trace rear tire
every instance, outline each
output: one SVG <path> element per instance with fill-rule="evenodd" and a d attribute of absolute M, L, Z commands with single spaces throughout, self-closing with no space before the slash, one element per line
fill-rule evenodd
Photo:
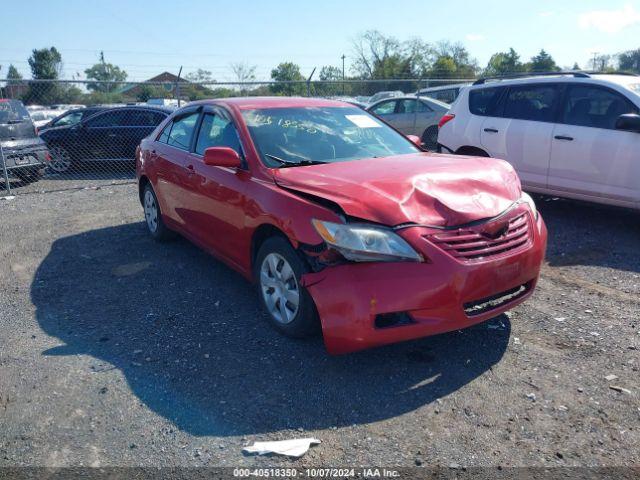
<path fill-rule="evenodd" d="M 66 149 L 58 145 L 55 145 L 51 147 L 50 146 L 49 151 L 51 156 L 51 160 L 48 165 L 48 168 L 54 173 L 63 173 L 67 172 L 71 169 L 72 165 L 72 161 L 70 156 Z"/>
<path fill-rule="evenodd" d="M 175 237 L 174 232 L 168 229 L 164 223 L 156 195 L 150 183 L 146 183 L 143 194 L 143 205 L 145 217 L 145 222 L 149 233 L 156 241 L 166 241 Z"/>
<path fill-rule="evenodd" d="M 427 149 L 434 152 L 437 148 L 438 132 L 438 125 L 432 125 L 427 128 L 423 133 L 421 139 L 423 146 Z"/>
<path fill-rule="evenodd" d="M 312 297 L 301 284 L 300 280 L 303 274 L 310 270 L 285 238 L 276 236 L 267 239 L 260 247 L 254 265 L 254 276 L 256 280 L 260 301 L 268 315 L 270 323 L 279 332 L 289 337 L 300 338 L 310 336 L 319 332 L 319 318 Z"/>

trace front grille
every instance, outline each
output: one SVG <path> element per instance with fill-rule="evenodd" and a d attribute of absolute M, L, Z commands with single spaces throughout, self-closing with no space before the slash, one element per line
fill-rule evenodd
<path fill-rule="evenodd" d="M 482 314 L 498 308 L 522 296 L 530 290 L 530 283 L 527 283 L 490 297 L 471 302 L 465 303 L 463 306 L 466 315 L 470 317 Z"/>
<path fill-rule="evenodd" d="M 453 232 L 439 233 L 428 236 L 435 244 L 454 257 L 462 261 L 469 261 L 487 259 L 524 247 L 530 243 L 530 228 L 527 213 L 522 213 L 509 221 L 507 230 L 504 235 L 494 239 L 487 237 L 480 232 L 469 229 L 460 229 Z"/>

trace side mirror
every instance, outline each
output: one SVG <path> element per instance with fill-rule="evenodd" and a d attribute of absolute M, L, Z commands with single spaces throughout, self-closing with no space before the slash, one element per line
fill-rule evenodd
<path fill-rule="evenodd" d="M 419 147 L 422 147 L 422 142 L 421 138 L 415 135 L 407 135 L 407 138 L 413 143 Z"/>
<path fill-rule="evenodd" d="M 229 147 L 210 147 L 205 150 L 204 155 L 204 164 L 211 166 L 220 166 L 224 167 L 237 168 L 241 166 L 241 160 L 239 154 L 233 149 Z"/>
<path fill-rule="evenodd" d="M 617 118 L 615 125 L 615 129 L 620 130 L 633 132 L 640 133 L 640 115 L 636 114 L 624 114 Z"/>

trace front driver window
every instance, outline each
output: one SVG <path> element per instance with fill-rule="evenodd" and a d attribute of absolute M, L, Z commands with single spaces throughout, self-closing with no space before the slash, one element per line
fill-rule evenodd
<path fill-rule="evenodd" d="M 614 92 L 601 88 L 586 86 L 571 86 L 568 94 L 563 117 L 564 123 L 573 125 L 607 129 L 614 129 L 616 121 L 620 115 L 630 113 L 637 113 L 638 109 L 636 108 L 622 96 Z"/>
<path fill-rule="evenodd" d="M 196 154 L 203 155 L 205 150 L 210 147 L 216 147 L 221 146 L 233 148 L 236 152 L 240 153 L 240 146 L 238 134 L 232 122 L 218 114 L 212 114 L 206 113 L 203 118 L 195 149 Z"/>
<path fill-rule="evenodd" d="M 375 107 L 371 110 L 374 114 L 379 115 L 386 115 L 393 114 L 395 110 L 396 101 L 388 101 L 380 104 Z"/>

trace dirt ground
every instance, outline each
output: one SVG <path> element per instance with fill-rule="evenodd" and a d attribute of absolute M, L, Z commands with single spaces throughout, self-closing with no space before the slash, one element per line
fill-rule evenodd
<path fill-rule="evenodd" d="M 554 199 L 539 199 L 539 207 L 550 229 L 547 261 L 534 297 L 510 313 L 470 329 L 340 357 L 327 356 L 320 339 L 297 341 L 281 337 L 267 325 L 253 288 L 238 275 L 184 240 L 158 245 L 146 235 L 134 184 L 96 189 L 24 194 L 0 204 L 0 466 L 333 466 L 637 466 L 640 461 L 640 214 Z M 243 446 L 257 441 L 313 436 L 323 441 L 300 459 L 242 455 Z"/>

